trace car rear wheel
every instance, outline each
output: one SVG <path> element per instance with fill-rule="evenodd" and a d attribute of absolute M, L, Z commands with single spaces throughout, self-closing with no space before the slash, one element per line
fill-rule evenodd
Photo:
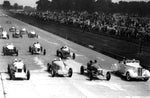
<path fill-rule="evenodd" d="M 126 74 L 126 80 L 129 81 L 131 80 L 130 73 L 128 71 Z"/>
<path fill-rule="evenodd" d="M 55 76 L 55 72 L 52 68 L 51 70 L 51 76 L 54 77 Z"/>
<path fill-rule="evenodd" d="M 27 80 L 31 79 L 30 78 L 30 71 L 28 69 L 27 74 Z"/>
<path fill-rule="evenodd" d="M 148 78 L 144 78 L 144 81 L 148 81 L 150 79 Z"/>
<path fill-rule="evenodd" d="M 72 58 L 75 59 L 75 54 L 74 52 Z"/>
<path fill-rule="evenodd" d="M 111 78 L 111 76 L 110 72 L 107 72 L 106 75 L 106 79 L 108 82 Z"/>
<path fill-rule="evenodd" d="M 93 80 L 93 73 L 91 72 L 89 72 L 89 75 L 90 81 Z"/>
<path fill-rule="evenodd" d="M 43 54 L 44 55 L 46 55 L 46 49 L 44 49 Z"/>
<path fill-rule="evenodd" d="M 73 72 L 72 68 L 69 68 L 68 75 L 70 77 L 72 77 Z"/>
<path fill-rule="evenodd" d="M 84 74 L 84 66 L 81 66 L 80 71 L 81 74 Z"/>

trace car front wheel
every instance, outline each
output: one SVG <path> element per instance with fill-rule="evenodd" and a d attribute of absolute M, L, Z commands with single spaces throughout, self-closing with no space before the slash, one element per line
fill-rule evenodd
<path fill-rule="evenodd" d="M 130 73 L 128 71 L 126 74 L 126 80 L 129 81 L 131 80 Z"/>

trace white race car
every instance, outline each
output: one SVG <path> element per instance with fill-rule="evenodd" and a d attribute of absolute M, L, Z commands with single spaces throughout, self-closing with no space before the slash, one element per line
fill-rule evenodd
<path fill-rule="evenodd" d="M 49 62 L 47 65 L 47 70 L 51 75 L 53 77 L 57 75 L 62 75 L 66 76 L 71 77 L 73 73 L 73 69 L 68 65 L 70 64 L 66 64 L 63 60 L 62 61 L 60 57 L 58 60 L 53 60 L 51 64 Z"/>
<path fill-rule="evenodd" d="M 132 59 L 134 60 L 127 60 L 119 61 L 119 62 L 112 65 L 112 70 L 113 68 L 114 72 L 118 72 L 119 73 L 127 79 L 125 80 L 129 80 L 128 81 L 134 78 L 135 79 L 142 79 L 144 81 L 148 81 L 148 80 L 150 77 L 150 71 L 144 68 L 140 65 L 140 61 L 138 60 Z"/>
<path fill-rule="evenodd" d="M 30 78 L 30 72 L 31 71 L 27 70 L 26 65 L 22 62 L 24 61 L 15 59 L 11 64 L 8 64 L 8 68 L 6 69 L 8 69 L 8 73 L 10 77 L 10 80 L 19 79 L 25 79 L 29 80 Z"/>
<path fill-rule="evenodd" d="M 4 30 L 0 36 L 1 39 L 9 39 L 9 36 L 7 32 L 5 31 Z"/>
<path fill-rule="evenodd" d="M 43 53 L 43 55 L 46 55 L 46 49 L 43 49 L 43 48 L 39 42 L 35 43 L 34 42 L 33 46 L 29 46 L 29 51 L 32 55 L 35 54 L 39 54 Z"/>

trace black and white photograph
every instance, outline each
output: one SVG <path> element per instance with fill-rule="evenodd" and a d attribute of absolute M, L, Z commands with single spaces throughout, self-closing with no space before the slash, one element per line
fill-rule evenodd
<path fill-rule="evenodd" d="M 150 98 L 150 0 L 0 0 L 0 98 Z"/>

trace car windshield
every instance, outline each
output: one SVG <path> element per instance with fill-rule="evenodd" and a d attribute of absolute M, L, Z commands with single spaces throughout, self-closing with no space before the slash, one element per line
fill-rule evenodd
<path fill-rule="evenodd" d="M 137 60 L 127 60 L 126 62 L 126 66 L 127 65 L 134 67 L 141 67 L 139 61 Z"/>

